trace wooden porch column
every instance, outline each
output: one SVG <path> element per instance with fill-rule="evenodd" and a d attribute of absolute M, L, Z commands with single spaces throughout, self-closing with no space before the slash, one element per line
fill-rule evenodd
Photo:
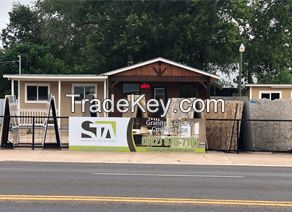
<path fill-rule="evenodd" d="M 104 82 L 104 89 L 103 87 L 104 91 L 104 101 L 107 97 L 108 99 L 107 89 L 108 85 L 107 87 L 107 80 L 102 81 Z M 104 110 L 104 117 L 108 117 L 108 112 L 107 114 Z"/>
<path fill-rule="evenodd" d="M 211 90 L 210 86 L 210 82 L 207 82 L 206 88 L 207 90 L 207 98 L 210 99 L 210 88 Z"/>
<path fill-rule="evenodd" d="M 18 116 L 20 113 L 20 95 L 21 97 L 20 92 L 20 88 L 21 84 L 20 86 L 20 80 L 18 80 L 18 92 L 17 96 L 18 94 L 17 102 Z"/>
<path fill-rule="evenodd" d="M 61 90 L 62 92 L 61 87 L 61 82 L 59 79 L 58 84 L 58 116 L 61 116 Z"/>
<path fill-rule="evenodd" d="M 14 86 L 14 80 L 11 80 L 11 95 L 14 96 L 15 95 Z"/>

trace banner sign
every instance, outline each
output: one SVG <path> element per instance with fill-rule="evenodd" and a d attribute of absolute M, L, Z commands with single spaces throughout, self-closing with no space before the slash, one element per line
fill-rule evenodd
<path fill-rule="evenodd" d="M 199 119 L 182 119 L 178 120 L 172 119 L 131 118 L 122 118 L 74 117 L 70 117 L 69 122 L 69 150 L 89 150 L 128 151 L 137 152 L 144 151 L 172 151 L 195 152 L 205 152 L 205 147 L 206 135 L 203 120 Z"/>
<path fill-rule="evenodd" d="M 69 122 L 69 150 L 112 150 L 129 151 L 128 139 L 127 136 L 130 132 L 128 132 L 129 122 L 130 124 L 130 118 L 109 118 L 87 117 L 70 117 Z"/>

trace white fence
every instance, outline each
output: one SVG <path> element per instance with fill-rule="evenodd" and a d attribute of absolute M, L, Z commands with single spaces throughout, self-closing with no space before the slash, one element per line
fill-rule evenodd
<path fill-rule="evenodd" d="M 35 125 L 38 126 L 44 126 L 47 118 L 43 118 L 47 116 L 48 116 L 48 111 L 45 109 L 20 109 L 18 113 L 18 116 L 24 116 L 24 118 L 20 117 L 18 119 L 19 126 L 31 126 L 33 122 L 32 116 L 33 117 L 35 117 Z M 30 118 L 25 118 L 29 116 Z M 42 118 L 37 118 L 40 117 Z"/>

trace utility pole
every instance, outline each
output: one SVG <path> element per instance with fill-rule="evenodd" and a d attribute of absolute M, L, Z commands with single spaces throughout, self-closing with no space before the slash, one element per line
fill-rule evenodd
<path fill-rule="evenodd" d="M 241 85 L 242 81 L 241 83 L 242 79 L 242 64 L 243 56 L 243 52 L 245 52 L 245 47 L 242 43 L 239 48 L 240 57 L 239 60 L 240 58 L 239 65 L 239 69 L 238 84 L 238 91 L 240 98 L 242 95 L 242 83 Z"/>
<path fill-rule="evenodd" d="M 19 75 L 21 75 L 21 55 L 18 55 L 18 59 L 19 71 Z"/>

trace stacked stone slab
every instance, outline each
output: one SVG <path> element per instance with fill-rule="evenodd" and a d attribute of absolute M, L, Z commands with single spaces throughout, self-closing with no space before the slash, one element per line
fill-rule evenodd
<path fill-rule="evenodd" d="M 194 110 L 190 110 L 189 112 L 183 112 L 179 109 L 180 107 L 180 102 L 184 99 L 182 98 L 171 98 L 171 103 L 169 109 L 166 114 L 166 118 L 175 119 L 190 118 L 194 118 Z M 195 98 L 190 98 L 188 99 L 192 102 L 195 101 Z M 183 105 L 184 109 L 186 109 L 185 106 L 185 105 Z M 188 106 L 190 106 L 191 105 L 186 105 Z"/>
<path fill-rule="evenodd" d="M 188 112 L 182 112 L 180 109 L 180 102 L 184 99 L 182 98 L 171 98 L 171 102 L 169 110 L 168 110 L 165 118 L 168 120 L 179 121 L 179 125 L 180 127 L 185 123 L 187 123 L 191 125 L 192 136 L 195 136 L 195 130 L 194 125 L 195 121 L 200 123 L 199 132 L 200 130 L 199 137 L 199 146 L 200 146 L 205 148 L 206 142 L 206 120 L 202 118 L 201 117 L 200 115 L 195 113 L 193 109 Z M 190 102 L 194 102 L 196 98 L 189 98 Z M 185 107 L 185 105 L 182 106 Z"/>
<path fill-rule="evenodd" d="M 292 150 L 292 122 L 279 120 L 292 120 L 292 100 L 281 100 L 251 100 L 249 103 L 250 119 L 255 120 L 255 119 L 268 120 L 266 121 L 250 121 L 251 137 L 251 143 L 250 147 L 255 150 L 270 151 L 288 151 Z M 277 120 L 275 121 L 267 121 L 269 120 Z"/>
<path fill-rule="evenodd" d="M 218 112 L 214 112 L 214 105 L 212 105 L 210 112 L 204 112 L 203 117 L 207 119 L 217 119 L 215 120 L 208 120 L 206 124 L 206 128 L 207 140 L 208 149 L 213 150 L 233 151 L 238 150 L 238 138 L 240 134 L 241 126 L 241 121 L 235 121 L 241 119 L 242 119 L 242 115 L 244 103 L 243 101 L 229 100 L 225 100 L 225 112 L 221 112 L 221 109 L 218 110 Z M 225 120 L 220 119 L 226 119 Z"/>
<path fill-rule="evenodd" d="M 138 115 L 138 111 L 139 109 L 137 105 L 135 105 L 134 112 L 132 113 L 130 108 L 127 112 L 123 113 L 122 114 L 123 117 L 140 118 L 142 117 L 137 117 Z M 143 97 L 140 102 L 142 107 L 145 108 L 146 108 L 146 101 L 145 97 Z M 145 113 L 141 112 L 141 116 L 144 118 L 150 117 L 149 116 L 147 109 Z M 129 103 L 129 105 L 132 105 L 133 104 L 132 99 L 130 94 L 129 96 L 128 94 L 127 99 Z M 135 95 L 134 98 L 136 100 L 140 97 L 139 95 Z"/>

